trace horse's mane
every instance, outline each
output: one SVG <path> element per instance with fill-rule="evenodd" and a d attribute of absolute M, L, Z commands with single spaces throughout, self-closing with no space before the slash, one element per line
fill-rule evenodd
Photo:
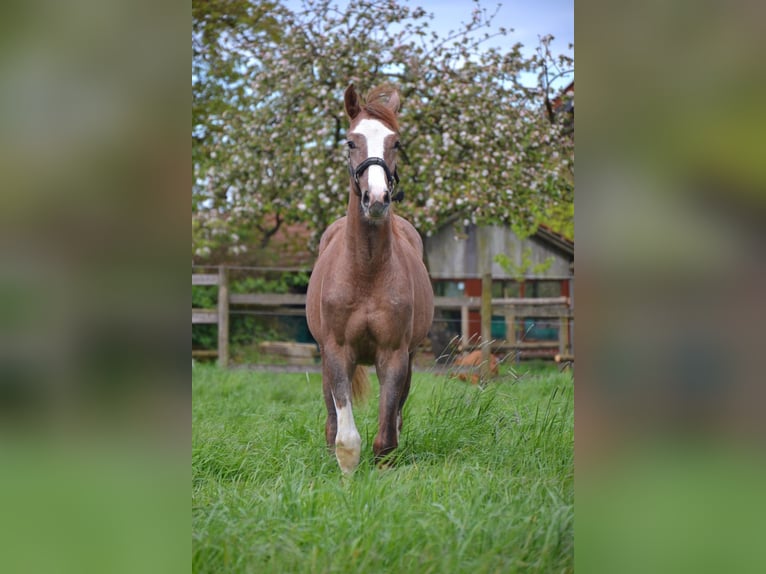
<path fill-rule="evenodd" d="M 384 122 L 389 127 L 398 133 L 399 130 L 398 121 L 396 112 L 399 110 L 393 110 L 386 105 L 390 97 L 397 90 L 389 84 L 384 84 L 369 91 L 365 99 L 365 104 L 362 106 L 364 111 L 369 115 Z"/>

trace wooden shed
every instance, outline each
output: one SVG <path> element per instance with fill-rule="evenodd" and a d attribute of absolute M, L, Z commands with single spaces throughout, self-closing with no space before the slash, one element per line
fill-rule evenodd
<path fill-rule="evenodd" d="M 531 236 L 521 240 L 509 226 L 500 225 L 484 226 L 470 225 L 457 227 L 454 222 L 446 224 L 425 240 L 426 258 L 436 297 L 481 297 L 483 275 L 488 269 L 492 276 L 492 299 L 549 299 L 565 297 L 571 313 L 574 273 L 574 242 L 544 226 Z M 559 349 L 561 321 L 550 313 L 544 313 L 540 316 L 518 315 L 493 309 L 492 326 L 492 338 L 501 341 L 538 343 L 538 349 L 551 349 L 538 354 L 553 356 Z M 432 332 L 434 346 L 439 347 L 461 331 L 459 310 L 438 308 Z M 469 336 L 478 336 L 481 331 L 481 317 L 478 309 L 472 308 L 467 315 Z M 495 258 L 502 254 L 510 264 L 502 265 Z M 563 328 L 572 329 L 568 320 Z"/>

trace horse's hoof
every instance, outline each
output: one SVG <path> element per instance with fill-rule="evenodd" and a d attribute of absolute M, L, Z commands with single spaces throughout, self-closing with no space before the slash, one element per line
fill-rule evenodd
<path fill-rule="evenodd" d="M 337 460 L 341 469 L 344 474 L 351 474 L 355 470 L 359 463 L 360 459 L 360 450 L 356 450 L 354 449 L 336 445 L 336 449 L 335 452 Z"/>
<path fill-rule="evenodd" d="M 351 474 L 359 464 L 361 451 L 361 438 L 358 433 L 349 433 L 349 436 L 336 438 L 335 453 L 337 459 L 340 467 L 344 474 Z"/>
<path fill-rule="evenodd" d="M 375 463 L 378 469 L 382 470 L 387 469 L 393 468 L 397 465 L 398 461 L 398 456 L 396 451 L 392 449 L 385 453 L 382 453 L 375 456 Z"/>

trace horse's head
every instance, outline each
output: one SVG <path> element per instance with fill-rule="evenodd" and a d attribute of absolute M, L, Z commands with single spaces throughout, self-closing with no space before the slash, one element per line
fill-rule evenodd
<path fill-rule="evenodd" d="M 395 194 L 395 187 L 398 182 L 398 176 L 396 170 L 396 153 L 399 147 L 399 140 L 397 114 L 400 102 L 398 92 L 390 87 L 382 86 L 371 91 L 368 95 L 366 103 L 361 103 L 354 86 L 350 85 L 344 93 L 345 109 L 350 119 L 350 126 L 347 136 L 349 159 L 349 168 L 354 191 L 360 198 L 361 209 L 363 216 L 371 221 L 383 221 L 388 215 L 390 203 L 399 199 Z"/>

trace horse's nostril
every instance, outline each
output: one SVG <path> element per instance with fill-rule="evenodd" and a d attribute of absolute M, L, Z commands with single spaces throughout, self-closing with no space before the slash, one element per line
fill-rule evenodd
<path fill-rule="evenodd" d="M 390 202 L 390 195 L 388 191 L 386 191 L 384 195 L 384 204 L 389 204 Z"/>
<path fill-rule="evenodd" d="M 363 204 L 367 206 L 368 206 L 370 202 L 370 198 L 369 191 L 364 191 L 363 193 L 362 200 Z"/>

